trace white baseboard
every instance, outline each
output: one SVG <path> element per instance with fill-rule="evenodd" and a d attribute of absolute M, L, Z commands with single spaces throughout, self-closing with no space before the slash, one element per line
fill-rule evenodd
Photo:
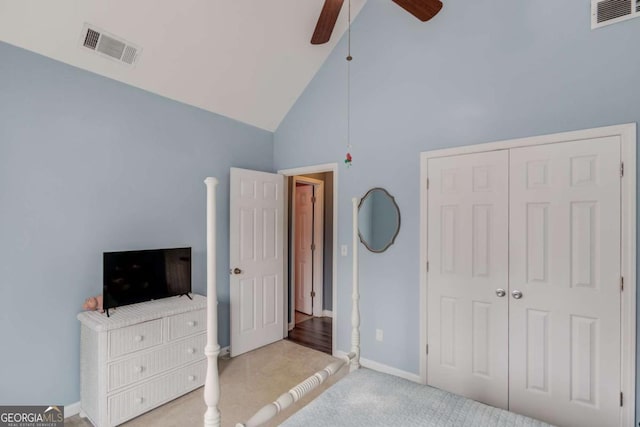
<path fill-rule="evenodd" d="M 333 315 L 333 314 L 331 310 L 323 310 L 323 316 L 326 317 L 331 317 L 332 319 Z"/>
<path fill-rule="evenodd" d="M 396 368 L 371 360 L 361 357 L 360 362 L 361 366 L 370 369 L 380 372 L 396 376 L 414 382 L 422 384 L 421 380 L 420 375 L 409 372 Z M 339 357 L 343 358 L 347 356 L 347 353 L 339 350 L 334 352 L 334 357 Z"/>
<path fill-rule="evenodd" d="M 288 324 L 288 329 L 289 331 L 293 330 L 295 326 L 295 322 L 292 322 Z"/>
<path fill-rule="evenodd" d="M 80 401 L 67 405 L 65 405 L 64 409 L 64 413 L 65 419 L 76 415 L 80 413 L 81 409 L 81 402 Z"/>

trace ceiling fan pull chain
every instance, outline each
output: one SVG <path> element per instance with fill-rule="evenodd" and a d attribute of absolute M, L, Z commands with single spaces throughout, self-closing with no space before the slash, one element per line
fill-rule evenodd
<path fill-rule="evenodd" d="M 352 60 L 351 53 L 351 0 L 349 0 L 348 3 L 348 52 L 347 61 L 351 61 Z"/>
<path fill-rule="evenodd" d="M 347 167 L 350 167 L 352 164 L 352 155 L 351 153 L 352 147 L 350 139 L 350 71 L 350 63 L 353 59 L 351 55 L 351 0 L 349 0 L 348 3 L 348 54 L 346 58 L 347 62 L 347 151 L 346 156 L 344 161 Z"/>

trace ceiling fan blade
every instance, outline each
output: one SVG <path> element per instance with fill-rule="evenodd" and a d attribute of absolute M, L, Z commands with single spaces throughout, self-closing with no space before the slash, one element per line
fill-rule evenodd
<path fill-rule="evenodd" d="M 342 6 L 345 0 L 325 0 L 324 4 L 311 40 L 311 44 L 323 44 L 329 41 Z"/>
<path fill-rule="evenodd" d="M 397 4 L 420 20 L 425 22 L 436 16 L 443 6 L 441 0 L 392 0 Z"/>

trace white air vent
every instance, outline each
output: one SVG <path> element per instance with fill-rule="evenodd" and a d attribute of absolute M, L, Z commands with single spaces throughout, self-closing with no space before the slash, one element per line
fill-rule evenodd
<path fill-rule="evenodd" d="M 141 52 L 140 48 L 123 39 L 108 33 L 90 24 L 85 24 L 81 34 L 81 46 L 85 49 L 89 49 L 102 56 L 108 58 L 130 65 L 134 65 L 139 59 Z"/>
<path fill-rule="evenodd" d="M 591 28 L 593 29 L 627 20 L 633 18 L 640 17 L 640 0 L 591 0 L 591 5 L 592 17 Z"/>

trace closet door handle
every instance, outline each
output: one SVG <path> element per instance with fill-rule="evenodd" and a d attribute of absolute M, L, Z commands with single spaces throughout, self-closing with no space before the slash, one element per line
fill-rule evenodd
<path fill-rule="evenodd" d="M 506 295 L 506 291 L 504 289 L 500 288 L 499 288 L 497 289 L 496 290 L 496 295 L 499 297 L 504 297 Z"/>
<path fill-rule="evenodd" d="M 523 295 L 521 291 L 517 290 L 513 290 L 515 291 L 512 291 L 512 295 L 514 299 L 521 299 Z"/>

